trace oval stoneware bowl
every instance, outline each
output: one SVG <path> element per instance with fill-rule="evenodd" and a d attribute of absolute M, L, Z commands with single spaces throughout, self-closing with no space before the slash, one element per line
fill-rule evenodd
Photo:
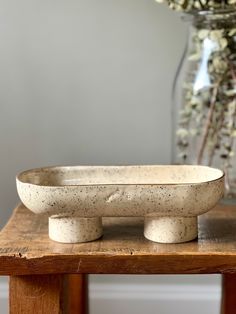
<path fill-rule="evenodd" d="M 145 217 L 144 226 L 144 236 L 153 241 L 165 243 L 175 243 L 188 241 L 197 237 L 197 217 L 213 208 L 223 195 L 224 191 L 224 174 L 221 170 L 202 166 L 173 166 L 159 166 L 153 165 L 151 166 L 88 166 L 54 167 L 41 168 L 25 171 L 19 174 L 16 179 L 18 194 L 23 204 L 36 214 L 47 214 L 49 218 L 49 237 L 56 241 L 67 243 L 85 242 L 94 240 L 102 236 L 102 217 L 122 216 L 141 216 Z"/>

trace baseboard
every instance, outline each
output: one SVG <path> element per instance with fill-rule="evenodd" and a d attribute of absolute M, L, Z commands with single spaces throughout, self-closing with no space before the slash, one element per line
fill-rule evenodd
<path fill-rule="evenodd" d="M 217 285 L 176 285 L 152 285 L 154 284 L 146 285 L 148 284 L 137 286 L 139 285 L 129 284 L 93 283 L 90 286 L 90 297 L 93 299 L 118 299 L 122 300 L 127 299 L 162 300 L 203 300 L 218 300 L 221 295 L 221 288 Z"/>
<path fill-rule="evenodd" d="M 6 283 L 1 283 L 0 281 L 0 299 L 7 299 L 8 297 L 8 284 Z"/>
<path fill-rule="evenodd" d="M 90 288 L 90 314 L 121 314 L 128 314 L 132 313 L 139 314 L 154 314 L 152 313 L 165 314 L 179 313 L 184 314 L 208 314 L 210 313 L 215 314 L 220 313 L 220 307 L 221 289 L 219 285 L 156 285 L 150 284 L 150 285 L 118 284 L 91 283 Z"/>
<path fill-rule="evenodd" d="M 7 314 L 8 312 L 8 284 L 4 282 L 5 283 L 0 282 L 0 313 L 3 314 Z"/>
<path fill-rule="evenodd" d="M 140 285 L 127 283 L 123 284 L 103 283 L 91 283 L 89 287 L 90 307 L 90 314 L 121 314 L 128 314 L 132 313 L 139 314 L 143 313 L 147 314 L 151 313 L 166 314 L 178 313 L 185 314 L 200 314 L 208 314 L 210 313 L 215 314 L 219 313 L 221 292 L 221 289 L 219 285 L 186 285 L 168 284 L 162 285 L 146 284 Z M 8 287 L 7 283 L 0 283 L 0 314 L 8 314 Z M 159 309 L 156 312 L 152 309 Z"/>

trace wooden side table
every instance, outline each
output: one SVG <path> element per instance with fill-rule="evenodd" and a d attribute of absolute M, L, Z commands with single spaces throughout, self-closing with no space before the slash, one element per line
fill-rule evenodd
<path fill-rule="evenodd" d="M 143 236 L 143 225 L 142 219 L 126 218 L 104 218 L 104 237 L 98 241 L 82 244 L 61 244 L 49 240 L 47 228 L 47 217 L 34 215 L 21 204 L 14 211 L 12 216 L 7 224 L 0 234 L 0 275 L 10 275 L 10 313 L 14 314 L 19 313 L 26 314 L 39 313 L 86 313 L 86 274 L 218 274 L 223 274 L 223 291 L 222 314 L 236 314 L 236 207 L 230 206 L 223 207 L 219 206 L 199 218 L 199 237 L 197 241 L 181 244 L 160 244 L 148 241 Z"/>

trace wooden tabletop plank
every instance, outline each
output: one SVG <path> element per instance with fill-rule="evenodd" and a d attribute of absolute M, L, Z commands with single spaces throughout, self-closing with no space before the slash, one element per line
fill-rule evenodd
<path fill-rule="evenodd" d="M 219 206 L 208 213 L 199 217 L 199 236 L 197 240 L 181 244 L 158 244 L 145 239 L 143 235 L 143 218 L 105 218 L 103 222 L 104 226 L 104 236 L 97 241 L 80 244 L 63 244 L 52 241 L 48 237 L 47 217 L 36 215 L 20 204 L 14 211 L 12 217 L 0 234 L 0 275 L 49 274 L 60 273 L 133 274 L 174 274 L 179 273 L 183 274 L 206 273 L 236 273 L 236 206 Z"/>

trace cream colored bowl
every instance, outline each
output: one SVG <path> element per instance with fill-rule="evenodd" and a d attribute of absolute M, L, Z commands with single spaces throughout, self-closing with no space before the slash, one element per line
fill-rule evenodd
<path fill-rule="evenodd" d="M 23 204 L 36 214 L 47 214 L 49 218 L 49 237 L 56 241 L 67 243 L 85 242 L 94 240 L 102 236 L 102 217 L 125 216 L 141 216 L 145 217 L 144 230 L 145 237 L 154 241 L 166 243 L 175 243 L 188 241 L 197 237 L 197 217 L 213 208 L 223 195 L 224 191 L 224 173 L 220 170 L 202 166 L 84 166 L 40 168 L 26 171 L 19 174 L 16 179 L 18 194 Z"/>

